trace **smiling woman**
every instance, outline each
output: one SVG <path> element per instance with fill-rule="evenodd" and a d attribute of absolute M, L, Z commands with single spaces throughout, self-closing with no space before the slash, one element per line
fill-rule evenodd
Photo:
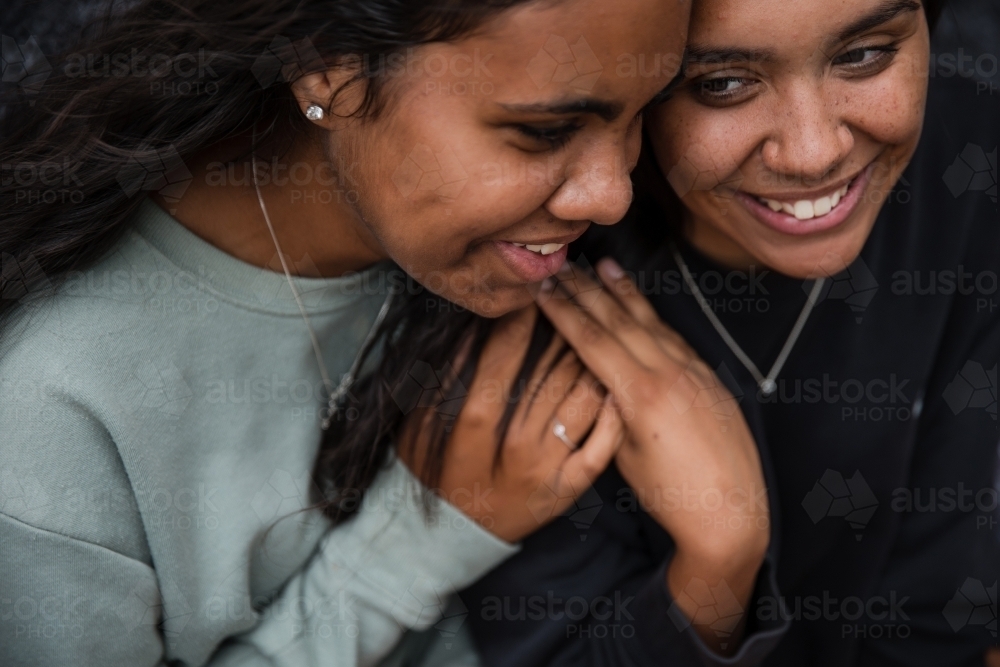
<path fill-rule="evenodd" d="M 1000 548 L 996 527 L 997 439 L 995 381 L 1000 343 L 997 278 L 1000 273 L 1000 238 L 991 170 L 1000 129 L 998 99 L 968 79 L 928 68 L 932 48 L 924 5 L 899 0 L 700 0 L 693 6 L 686 77 L 670 98 L 647 112 L 647 140 L 636 174 L 636 200 L 624 224 L 590 230 L 570 252 L 586 259 L 538 296 L 539 307 L 608 390 L 626 419 L 627 439 L 578 511 L 529 537 L 520 552 L 463 592 L 477 646 L 491 667 L 570 665 L 969 666 L 997 659 L 993 606 Z M 594 265 L 600 284 L 581 269 Z"/>
<path fill-rule="evenodd" d="M 74 53 L 48 56 L 57 65 L 41 86 L 27 86 L 5 111 L 0 217 L 0 484 L 0 603 L 20 610 L 0 613 L 0 665 L 374 665 L 387 656 L 407 628 L 426 628 L 441 616 L 441 601 L 514 552 L 518 541 L 545 522 L 531 508 L 561 513 L 607 464 L 622 437 L 611 406 L 598 418 L 603 396 L 589 396 L 583 414 L 567 410 L 568 386 L 584 374 L 573 356 L 545 349 L 544 401 L 523 404 L 504 447 L 512 455 L 494 464 L 498 401 L 473 401 L 481 408 L 451 437 L 457 456 L 430 458 L 442 481 L 433 497 L 393 452 L 407 412 L 421 404 L 420 389 L 454 385 L 438 361 L 468 349 L 462 373 L 485 367 L 488 379 L 509 380 L 530 348 L 531 285 L 554 272 L 590 223 L 612 224 L 626 212 L 640 142 L 642 110 L 678 75 L 689 4 L 651 0 L 489 1 L 141 0 L 120 4 Z M 366 387 L 352 388 L 363 346 L 381 332 L 402 337 L 407 349 L 380 365 Z M 622 54 L 673 64 L 644 76 L 618 76 L 614 68 Z M 359 421 L 354 407 L 336 403 L 352 389 L 375 398 Z M 550 469 L 566 475 L 573 485 L 543 486 Z M 457 503 L 483 488 L 491 503 Z M 417 398 L 410 403 L 397 389 L 417 383 Z M 558 418 L 571 449 L 548 426 Z M 428 524 L 423 501 L 436 509 Z"/>

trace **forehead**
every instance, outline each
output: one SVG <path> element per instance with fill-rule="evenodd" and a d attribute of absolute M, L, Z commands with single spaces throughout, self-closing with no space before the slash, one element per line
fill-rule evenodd
<path fill-rule="evenodd" d="M 639 75 L 631 70 L 624 72 L 622 67 L 642 59 L 644 66 L 642 78 L 658 80 L 660 87 L 665 86 L 677 71 L 685 39 L 690 7 L 688 0 L 564 0 L 560 2 L 530 2 L 503 12 L 472 35 L 450 46 L 456 50 L 466 52 L 479 50 L 480 58 L 489 58 L 489 69 L 496 85 L 516 87 L 526 85 L 536 93 L 569 89 L 596 93 L 637 86 Z"/>
<path fill-rule="evenodd" d="M 788 51 L 798 47 L 812 49 L 836 42 L 841 35 L 867 17 L 881 16 L 887 18 L 895 15 L 906 14 L 919 4 L 914 0 L 697 0 L 693 6 L 689 37 L 692 47 L 767 48 L 777 52 Z"/>

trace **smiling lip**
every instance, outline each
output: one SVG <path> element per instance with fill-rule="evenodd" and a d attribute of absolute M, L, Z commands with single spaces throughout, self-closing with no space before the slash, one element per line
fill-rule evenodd
<path fill-rule="evenodd" d="M 506 241 L 493 241 L 501 257 L 510 268 L 517 275 L 526 283 L 538 282 L 556 273 L 565 262 L 568 254 L 568 242 L 559 249 L 547 255 L 540 254 Z"/>
<path fill-rule="evenodd" d="M 871 179 L 874 163 L 873 161 L 851 181 L 845 195 L 840 199 L 839 203 L 826 214 L 802 220 L 782 211 L 775 211 L 760 201 L 758 197 L 741 191 L 736 193 L 736 198 L 758 221 L 779 232 L 792 235 L 806 235 L 826 231 L 840 225 L 854 212 L 861 200 L 864 192 Z M 800 198 L 805 199 L 803 195 L 795 195 Z"/>

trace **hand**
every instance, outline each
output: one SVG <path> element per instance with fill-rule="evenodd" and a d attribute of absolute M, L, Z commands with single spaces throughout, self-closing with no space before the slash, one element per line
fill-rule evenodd
<path fill-rule="evenodd" d="M 500 538 L 512 542 L 520 540 L 569 508 L 612 460 L 623 438 L 622 420 L 595 378 L 585 369 L 571 349 L 559 357 L 564 341 L 557 335 L 542 358 L 514 414 L 500 454 L 499 465 L 494 465 L 497 442 L 497 426 L 508 403 L 538 312 L 533 305 L 498 320 L 480 358 L 472 384 L 445 448 L 443 469 L 436 492 Z M 428 465 L 428 447 L 434 416 L 433 408 L 413 412 L 404 423 L 398 449 L 401 459 L 423 479 Z M 553 433 L 555 418 L 565 426 L 567 440 L 580 446 L 573 450 Z M 550 373 L 543 373 L 555 361 Z"/>
<path fill-rule="evenodd" d="M 558 276 L 558 285 L 546 283 L 535 301 L 576 351 L 580 358 L 611 393 L 626 423 L 627 440 L 616 456 L 616 463 L 645 508 L 671 535 L 678 547 L 668 571 L 668 585 L 677 603 L 693 619 L 700 591 L 712 590 L 719 605 L 729 603 L 734 612 L 732 632 L 737 634 L 770 538 L 766 490 L 756 445 L 736 401 L 711 370 L 675 331 L 661 321 L 652 307 L 613 261 L 605 260 L 598 265 L 603 289 L 578 268 L 566 267 Z M 695 627 L 708 643 L 734 650 L 737 641 L 720 641 L 716 628 Z"/>

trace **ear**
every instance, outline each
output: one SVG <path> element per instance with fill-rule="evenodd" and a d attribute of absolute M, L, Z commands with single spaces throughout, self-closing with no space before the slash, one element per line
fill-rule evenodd
<path fill-rule="evenodd" d="M 291 83 L 291 89 L 304 116 L 309 106 L 318 104 L 324 111 L 323 119 L 311 122 L 331 131 L 338 117 L 342 118 L 352 116 L 363 102 L 366 81 L 356 79 L 357 68 L 346 65 L 304 75 Z"/>

